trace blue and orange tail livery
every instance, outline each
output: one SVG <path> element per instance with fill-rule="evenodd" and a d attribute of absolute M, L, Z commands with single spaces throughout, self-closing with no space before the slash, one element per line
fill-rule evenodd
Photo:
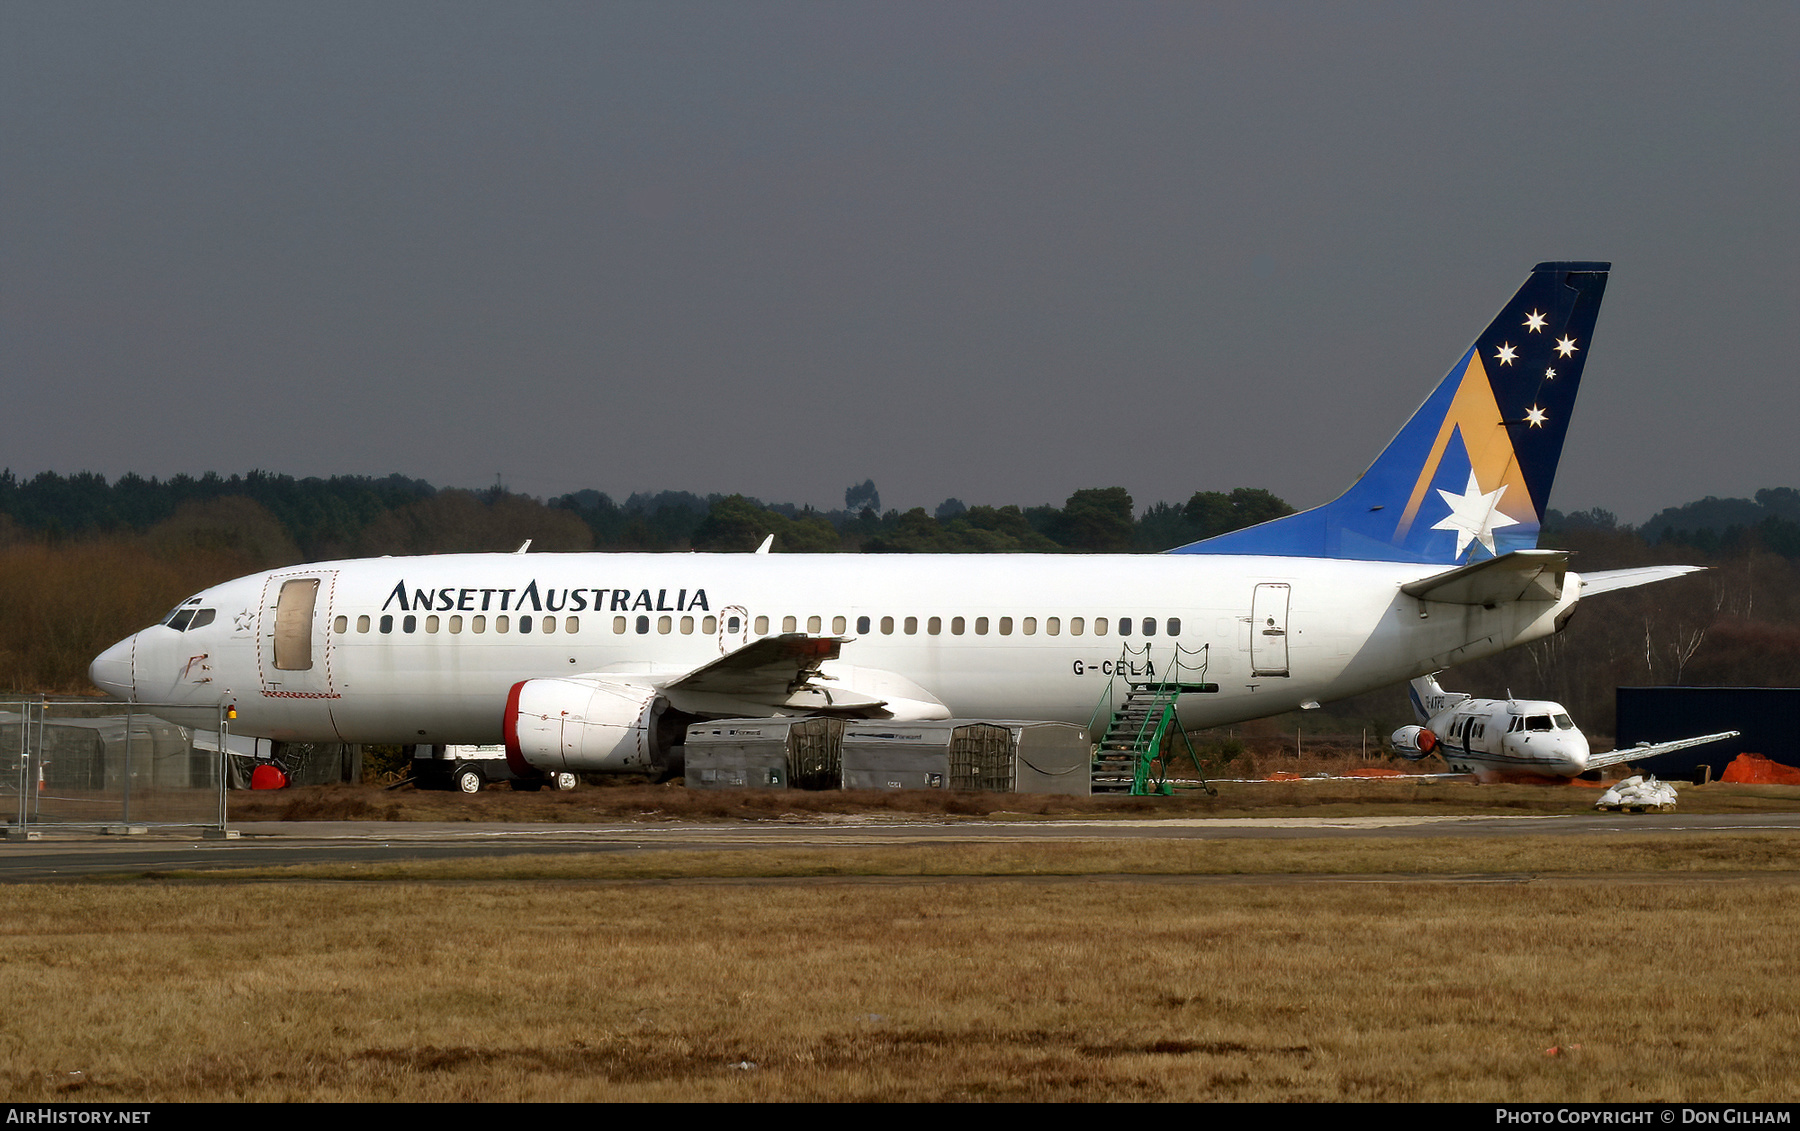
<path fill-rule="evenodd" d="M 1340 497 L 1323 506 L 1176 549 L 1173 553 L 1248 554 L 1458 564 L 1535 547 L 1610 269 L 1602 262 L 1549 262 L 1537 264 L 1527 280 L 1360 479 Z"/>

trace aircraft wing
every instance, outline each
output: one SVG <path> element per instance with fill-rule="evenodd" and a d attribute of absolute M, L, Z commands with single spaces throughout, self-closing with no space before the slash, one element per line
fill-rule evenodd
<path fill-rule="evenodd" d="M 1704 570 L 1708 567 L 1681 565 L 1665 565 L 1596 572 L 1589 574 L 1581 574 L 1581 596 L 1585 597 L 1619 589 L 1632 587 Z"/>
<path fill-rule="evenodd" d="M 821 664 L 839 657 L 844 638 L 790 633 L 758 639 L 661 685 L 665 693 L 715 694 L 779 703 L 819 678 Z"/>
<path fill-rule="evenodd" d="M 1560 598 L 1570 555 L 1565 551 L 1530 549 L 1513 551 L 1498 557 L 1449 570 L 1402 586 L 1403 592 L 1420 600 L 1489 607 L 1516 601 L 1554 601 Z"/>
<path fill-rule="evenodd" d="M 1587 762 L 1587 769 L 1592 770 L 1630 762 L 1636 762 L 1670 752 L 1737 736 L 1741 732 L 1734 730 L 1698 737 L 1655 744 L 1647 743 L 1590 756 Z"/>
<path fill-rule="evenodd" d="M 654 682 L 660 691 L 676 709 L 714 717 L 784 713 L 815 713 L 865 717 L 921 719 L 950 717 L 948 709 L 926 689 L 895 672 L 843 664 L 838 659 L 847 638 L 792 633 L 759 639 L 688 672 Z M 633 681 L 642 677 L 618 676 Z"/>

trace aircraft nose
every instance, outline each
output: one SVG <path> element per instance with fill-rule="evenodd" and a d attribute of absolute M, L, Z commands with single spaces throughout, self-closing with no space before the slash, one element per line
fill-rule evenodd
<path fill-rule="evenodd" d="M 122 700 L 135 699 L 135 686 L 133 665 L 136 637 L 132 636 L 111 646 L 92 661 L 89 670 L 90 680 L 110 697 Z"/>

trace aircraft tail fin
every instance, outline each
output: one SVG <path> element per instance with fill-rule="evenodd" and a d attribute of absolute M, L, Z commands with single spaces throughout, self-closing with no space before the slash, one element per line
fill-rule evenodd
<path fill-rule="evenodd" d="M 1409 699 L 1420 726 L 1428 723 L 1430 719 L 1448 708 L 1471 698 L 1470 694 L 1447 692 L 1437 683 L 1436 672 L 1410 680 L 1409 686 Z"/>
<path fill-rule="evenodd" d="M 1251 554 L 1413 562 L 1451 565 L 1535 547 L 1610 269 L 1604 262 L 1545 262 L 1534 267 L 1530 276 L 1364 474 L 1342 496 L 1322 506 L 1178 548 L 1171 553 Z"/>
<path fill-rule="evenodd" d="M 1409 699 L 1414 711 L 1417 722 L 1421 725 L 1428 723 L 1432 715 L 1425 707 L 1426 697 L 1432 695 L 1442 696 L 1443 690 L 1437 682 L 1434 673 L 1414 679 L 1409 683 Z"/>

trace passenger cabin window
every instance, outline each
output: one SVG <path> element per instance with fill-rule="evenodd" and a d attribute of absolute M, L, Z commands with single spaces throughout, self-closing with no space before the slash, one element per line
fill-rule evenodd
<path fill-rule="evenodd" d="M 1154 636 L 1156 633 L 1156 620 L 1152 617 L 1143 617 L 1142 627 L 1143 635 L 1148 636 Z"/>
<path fill-rule="evenodd" d="M 510 625 L 510 619 L 508 615 L 501 614 L 494 618 L 494 631 L 497 633 L 508 633 Z"/>
<path fill-rule="evenodd" d="M 891 635 L 894 631 L 894 619 L 890 616 L 884 616 L 881 621 L 881 632 L 885 635 Z"/>
<path fill-rule="evenodd" d="M 822 617 L 815 615 L 808 618 L 806 631 L 810 634 L 820 634 L 822 631 Z"/>
<path fill-rule="evenodd" d="M 1012 617 L 1002 617 L 998 619 L 998 631 L 1000 635 L 1005 636 L 1011 635 L 1013 627 Z"/>
<path fill-rule="evenodd" d="M 940 617 L 934 616 L 927 621 L 927 633 L 930 635 L 940 635 L 942 631 L 942 621 Z"/>
<path fill-rule="evenodd" d="M 1060 634 L 1060 629 L 1061 625 L 1060 618 L 1054 617 L 1048 617 L 1045 622 L 1045 631 L 1047 635 L 1055 636 Z"/>
<path fill-rule="evenodd" d="M 797 618 L 791 614 L 783 618 L 782 625 L 782 633 L 792 633 L 797 631 Z"/>
<path fill-rule="evenodd" d="M 1028 636 L 1036 634 L 1037 628 L 1037 621 L 1035 617 L 1026 617 L 1022 619 L 1021 625 L 1022 633 Z"/>
<path fill-rule="evenodd" d="M 1118 634 L 1121 636 L 1129 636 L 1132 631 L 1132 618 L 1128 617 L 1122 617 L 1118 619 Z"/>
<path fill-rule="evenodd" d="M 919 624 L 917 616 L 909 616 L 904 619 L 904 630 L 907 635 L 917 635 Z"/>
<path fill-rule="evenodd" d="M 1178 636 L 1181 632 L 1181 622 L 1179 618 L 1171 618 L 1167 619 L 1166 632 L 1168 636 Z"/>
<path fill-rule="evenodd" d="M 978 635 L 986 635 L 989 631 L 989 618 L 985 617 L 978 617 L 975 622 L 975 633 Z"/>
<path fill-rule="evenodd" d="M 965 632 L 965 619 L 959 616 L 952 618 L 951 624 L 951 631 L 953 635 L 963 635 Z"/>
<path fill-rule="evenodd" d="M 845 635 L 847 627 L 847 622 L 845 616 L 835 616 L 832 622 L 832 633 L 835 635 Z"/>
<path fill-rule="evenodd" d="M 860 635 L 867 635 L 871 630 L 871 618 L 866 616 L 859 616 L 857 620 L 857 633 Z"/>
<path fill-rule="evenodd" d="M 1080 617 L 1074 617 L 1070 619 L 1070 625 L 1069 630 L 1071 635 L 1076 636 L 1081 636 L 1084 632 L 1084 618 Z"/>
<path fill-rule="evenodd" d="M 643 615 L 639 615 L 636 620 L 636 633 L 642 635 L 648 634 L 650 630 L 650 617 Z"/>
<path fill-rule="evenodd" d="M 333 630 L 335 633 L 342 634 L 346 633 L 348 629 L 348 617 L 344 615 L 338 615 L 333 622 Z"/>
<path fill-rule="evenodd" d="M 624 634 L 627 630 L 627 618 L 623 616 L 616 616 L 613 621 L 613 632 L 616 634 Z"/>
<path fill-rule="evenodd" d="M 1098 617 L 1094 619 L 1093 635 L 1098 636 L 1106 636 L 1108 629 L 1108 620 L 1104 617 Z"/>
<path fill-rule="evenodd" d="M 370 631 L 371 623 L 371 618 L 366 615 L 359 615 L 357 619 L 357 632 L 362 633 L 366 633 Z"/>
<path fill-rule="evenodd" d="M 487 621 L 485 615 L 477 615 L 471 618 L 471 631 L 475 634 L 485 634 Z"/>

